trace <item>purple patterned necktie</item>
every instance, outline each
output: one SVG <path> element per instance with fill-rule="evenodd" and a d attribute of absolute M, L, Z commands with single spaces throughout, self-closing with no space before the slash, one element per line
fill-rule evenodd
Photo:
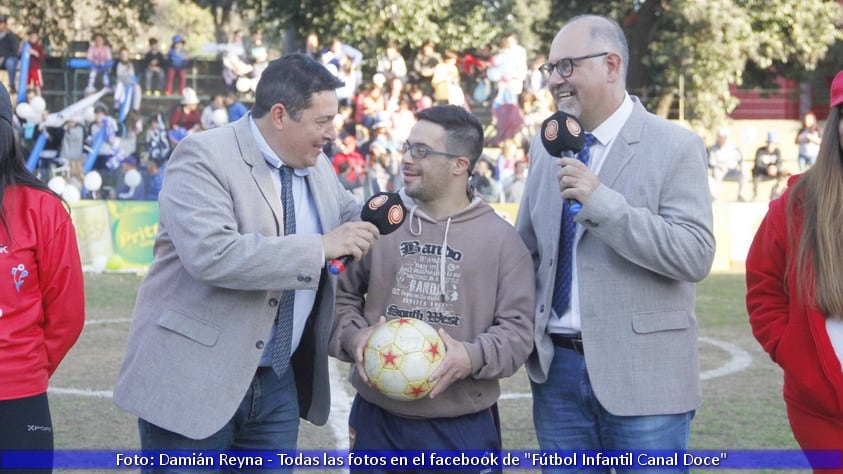
<path fill-rule="evenodd" d="M 569 209 L 571 200 L 565 199 L 563 205 L 560 233 L 560 239 L 557 259 L 556 276 L 552 301 L 552 307 L 557 316 L 561 318 L 568 309 L 570 305 L 572 269 L 573 244 L 576 231 L 576 225 L 573 214 Z M 586 133 L 585 144 L 581 151 L 577 153 L 576 158 L 588 166 L 589 160 L 589 148 L 596 141 L 592 134 Z"/>
<path fill-rule="evenodd" d="M 276 317 L 276 327 L 271 362 L 273 370 L 279 378 L 285 373 L 289 365 L 293 323 L 294 316 L 293 311 L 295 290 L 284 290 Z M 295 209 L 292 188 L 292 168 L 283 165 L 280 169 L 281 183 L 281 197 L 284 215 L 284 235 L 290 235 L 296 233 L 295 216 Z"/>

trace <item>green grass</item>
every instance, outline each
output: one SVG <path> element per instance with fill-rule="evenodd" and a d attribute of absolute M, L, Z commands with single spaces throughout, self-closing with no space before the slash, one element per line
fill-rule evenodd
<path fill-rule="evenodd" d="M 705 450 L 773 449 L 797 449 L 788 426 L 781 394 L 781 370 L 772 363 L 751 335 L 744 306 L 744 283 L 742 274 L 713 274 L 699 285 L 697 312 L 701 337 L 729 343 L 751 354 L 751 364 L 742 371 L 703 380 L 703 402 L 692 425 L 691 448 Z M 111 390 L 122 360 L 127 331 L 140 277 L 126 274 L 87 274 L 86 278 L 87 324 L 80 339 L 51 381 L 51 387 L 107 392 Z M 114 407 L 110 399 L 53 392 L 50 397 L 57 449 L 100 449 L 129 450 L 138 448 L 136 419 Z M 523 370 L 502 382 L 503 392 L 511 396 L 500 401 L 505 450 L 536 449 L 537 444 L 532 424 L 528 381 Z M 335 413 L 327 427 L 317 427 L 302 423 L 299 445 L 301 449 L 335 449 L 335 431 L 344 429 L 345 420 Z M 701 342 L 700 349 L 703 372 L 719 367 L 730 359 L 729 354 L 714 345 Z M 334 393 L 351 397 L 354 393 L 347 384 L 334 384 Z M 345 375 L 347 367 L 340 363 L 339 373 Z"/>

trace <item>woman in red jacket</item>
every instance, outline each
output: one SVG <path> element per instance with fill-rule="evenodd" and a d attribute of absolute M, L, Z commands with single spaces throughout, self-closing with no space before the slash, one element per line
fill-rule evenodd
<path fill-rule="evenodd" d="M 840 450 L 843 446 L 843 323 L 843 211 L 843 124 L 840 119 L 843 107 L 843 70 L 834 78 L 831 88 L 830 110 L 816 164 L 803 174 L 790 179 L 790 187 L 783 196 L 770 203 L 768 212 L 755 236 L 746 261 L 747 307 L 754 336 L 784 372 L 784 396 L 791 428 L 801 447 L 806 450 L 827 449 Z"/>
<path fill-rule="evenodd" d="M 12 107 L 6 87 L 0 86 L 0 451 L 20 449 L 51 452 L 53 448 L 52 424 L 46 393 L 48 380 L 80 334 L 84 320 L 84 284 L 74 227 L 62 200 L 26 169 L 20 147 L 12 129 Z"/>

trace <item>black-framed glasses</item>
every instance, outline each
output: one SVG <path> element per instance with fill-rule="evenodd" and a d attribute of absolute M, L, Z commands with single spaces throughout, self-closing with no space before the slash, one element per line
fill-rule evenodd
<path fill-rule="evenodd" d="M 415 159 L 423 159 L 430 155 L 440 155 L 453 158 L 464 156 L 465 155 L 455 154 L 434 150 L 426 145 L 419 143 L 410 143 L 405 141 L 402 145 L 401 151 L 404 153 L 410 152 L 410 156 Z"/>
<path fill-rule="evenodd" d="M 569 57 L 563 58 L 553 64 L 549 62 L 542 65 L 538 68 L 544 79 L 549 80 L 554 70 L 563 78 L 567 78 L 572 74 L 577 61 L 594 58 L 601 57 L 609 54 L 609 52 L 602 52 L 593 54 L 576 57 Z"/>

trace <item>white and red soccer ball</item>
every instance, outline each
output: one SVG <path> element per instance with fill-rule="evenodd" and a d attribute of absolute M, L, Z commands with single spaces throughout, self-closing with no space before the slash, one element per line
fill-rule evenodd
<path fill-rule="evenodd" d="M 379 327 L 371 334 L 364 351 L 364 369 L 371 383 L 384 395 L 397 400 L 410 401 L 422 398 L 430 392 L 434 385 L 428 379 L 445 357 L 445 345 L 436 330 L 426 322 L 412 318 L 397 318 L 389 321 Z"/>

